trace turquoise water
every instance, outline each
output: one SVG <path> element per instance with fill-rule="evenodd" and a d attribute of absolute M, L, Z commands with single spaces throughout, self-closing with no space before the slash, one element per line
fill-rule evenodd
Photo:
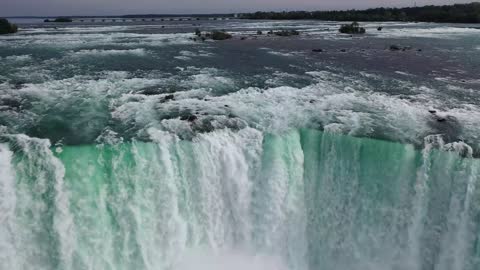
<path fill-rule="evenodd" d="M 3 251 L 2 265 L 12 269 L 340 269 L 478 269 L 480 256 L 478 215 L 480 194 L 477 189 L 480 165 L 479 160 L 459 157 L 458 153 L 439 151 L 442 141 L 434 140 L 420 152 L 410 145 L 331 134 L 308 129 L 291 131 L 281 135 L 265 134 L 253 129 L 246 129 L 239 132 L 225 130 L 199 136 L 192 141 L 181 140 L 170 134 L 161 132 L 153 134 L 154 142 L 135 142 L 112 145 L 88 145 L 51 148 L 47 141 L 21 137 L 15 138 L 17 150 L 15 154 L 4 143 L 1 147 L 2 181 L 1 190 L 3 215 L 0 235 Z"/>

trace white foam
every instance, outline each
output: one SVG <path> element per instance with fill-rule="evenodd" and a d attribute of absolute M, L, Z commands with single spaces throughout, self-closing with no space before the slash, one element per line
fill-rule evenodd
<path fill-rule="evenodd" d="M 0 144 L 0 252 L 0 266 L 11 269 L 14 269 L 18 263 L 16 253 L 17 251 L 15 245 L 16 219 L 15 209 L 16 205 L 15 172 L 12 163 L 13 153 L 6 144 Z"/>
<path fill-rule="evenodd" d="M 248 254 L 247 252 L 227 250 L 208 252 L 205 251 L 189 252 L 190 253 L 181 259 L 183 261 L 173 267 L 174 270 L 248 270 L 287 270 L 288 268 L 280 258 L 271 256 Z"/>
<path fill-rule="evenodd" d="M 464 37 L 472 35 L 480 35 L 480 30 L 472 28 L 461 27 L 439 26 L 426 26 L 422 24 L 417 27 L 392 28 L 381 31 L 369 31 L 369 33 L 373 34 L 379 37 L 390 38 L 412 37 L 423 38 L 431 38 L 454 39 Z"/>
<path fill-rule="evenodd" d="M 109 46 L 113 44 L 119 46 L 129 47 L 150 46 L 165 46 L 179 44 L 194 44 L 194 41 L 190 40 L 191 34 L 183 33 L 161 34 L 145 34 L 118 32 L 92 33 L 77 33 L 46 33 L 31 35 L 0 36 L 0 40 L 7 40 L 14 46 L 49 46 L 57 48 L 71 48 L 84 47 L 85 45 L 94 46 Z"/>
<path fill-rule="evenodd" d="M 274 51 L 270 51 L 267 53 L 274 55 L 288 57 L 292 57 L 296 55 L 292 52 L 284 52 Z"/>
<path fill-rule="evenodd" d="M 74 55 L 81 56 L 111 56 L 126 55 L 145 56 L 149 53 L 145 49 L 139 48 L 137 49 L 116 50 L 104 50 L 100 49 L 84 50 L 73 52 Z"/>
<path fill-rule="evenodd" d="M 24 62 L 33 60 L 31 55 L 10 55 L 12 56 L 7 56 L 2 59 L 4 60 L 9 61 L 20 62 Z M 1 60 L 2 60 L 1 56 L 0 59 Z"/>

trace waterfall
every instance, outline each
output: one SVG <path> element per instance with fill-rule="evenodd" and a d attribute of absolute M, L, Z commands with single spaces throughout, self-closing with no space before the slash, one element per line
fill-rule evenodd
<path fill-rule="evenodd" d="M 0 269 L 157 269 L 164 270 L 216 269 L 369 270 L 474 270 L 480 268 L 480 193 L 477 187 L 480 176 L 480 161 L 472 158 L 467 144 L 446 145 L 439 136 L 426 137 L 424 149 L 420 151 L 411 145 L 364 138 L 359 138 L 307 129 L 292 130 L 277 134 L 266 134 L 250 127 L 237 131 L 225 129 L 197 135 L 191 140 L 183 140 L 170 133 L 153 129 L 148 131 L 151 142 L 117 140 L 112 144 L 81 145 L 52 147 L 48 141 L 20 135 L 11 136 L 0 147 Z"/>

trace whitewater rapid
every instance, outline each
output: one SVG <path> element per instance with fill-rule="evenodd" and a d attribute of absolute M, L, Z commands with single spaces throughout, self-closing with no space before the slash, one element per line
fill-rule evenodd
<path fill-rule="evenodd" d="M 301 21 L 247 21 L 239 20 L 186 22 L 77 22 L 54 26 L 33 20 L 19 21 L 20 33 L 0 37 L 0 256 L 0 269 L 79 270 L 145 270 L 470 270 L 480 270 L 480 193 L 478 188 L 480 173 L 480 107 L 478 69 L 480 31 L 466 25 L 389 22 L 366 23 L 367 34 L 358 38 L 338 33 L 339 22 Z M 204 31 L 227 29 L 235 38 L 224 42 L 194 41 L 196 27 Z M 285 38 L 256 32 L 296 28 L 302 34 Z M 413 48 L 405 51 L 389 51 L 391 44 Z"/>

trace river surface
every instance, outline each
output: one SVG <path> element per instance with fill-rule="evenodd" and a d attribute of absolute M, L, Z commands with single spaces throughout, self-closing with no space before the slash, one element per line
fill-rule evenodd
<path fill-rule="evenodd" d="M 338 22 L 302 21 L 193 20 L 189 21 L 91 21 L 62 24 L 44 23 L 36 19 L 12 19 L 20 28 L 19 34 L 0 36 L 0 269 L 78 270 L 85 269 L 224 270 L 480 270 L 480 30 L 477 25 L 464 25 L 394 22 L 362 23 L 368 34 L 357 36 L 338 34 Z M 223 28 L 234 36 L 228 41 L 195 41 L 194 28 L 204 31 Z M 301 35 L 292 37 L 267 36 L 268 30 L 297 29 Z M 395 44 L 401 50 L 389 50 Z"/>

